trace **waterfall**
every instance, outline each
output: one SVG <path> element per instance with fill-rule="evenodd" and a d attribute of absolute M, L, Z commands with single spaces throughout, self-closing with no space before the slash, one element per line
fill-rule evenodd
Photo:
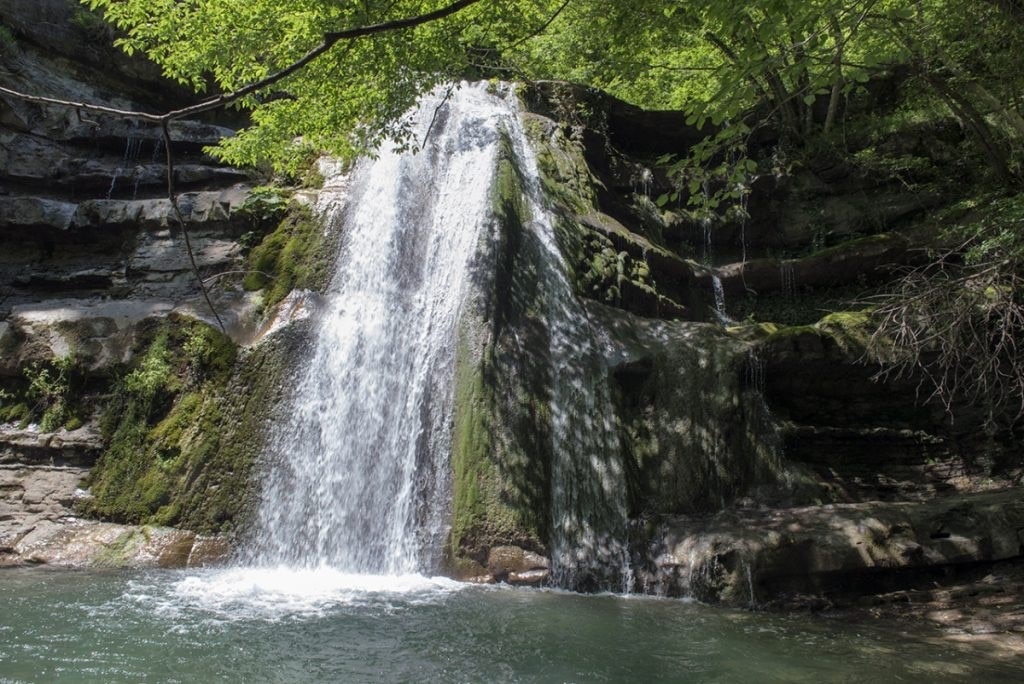
<path fill-rule="evenodd" d="M 510 141 L 525 180 L 530 226 L 546 252 L 536 268 L 545 288 L 553 384 L 551 396 L 553 447 L 553 574 L 561 585 L 595 584 L 620 590 L 626 580 L 624 480 L 605 369 L 583 307 L 574 296 L 556 240 L 553 216 L 545 207 L 534 156 L 527 143 L 514 94 L 494 94 L 486 84 L 464 86 L 427 95 L 407 121 L 422 150 L 415 154 L 386 143 L 374 158 L 358 162 L 347 179 L 345 201 L 323 205 L 325 218 L 342 226 L 340 254 L 306 360 L 299 368 L 281 418 L 274 427 L 264 456 L 268 469 L 246 561 L 253 565 L 326 566 L 356 573 L 398 574 L 436 571 L 448 538 L 450 519 L 450 464 L 456 336 L 463 305 L 473 291 L 475 258 L 493 223 L 490 197 L 502 141 Z"/>
<path fill-rule="evenodd" d="M 796 281 L 794 268 L 792 260 L 784 260 L 779 262 L 781 292 L 784 299 L 790 301 L 795 297 L 796 287 Z"/>
<path fill-rule="evenodd" d="M 713 288 L 714 301 L 716 318 L 720 324 L 725 325 L 731 324 L 734 322 L 728 315 L 726 308 L 726 301 L 724 287 L 720 277 L 717 273 L 712 272 L 711 276 Z"/>
<path fill-rule="evenodd" d="M 122 175 L 127 175 L 130 169 L 130 165 L 138 159 L 141 150 L 143 139 L 137 137 L 133 134 L 137 127 L 133 122 L 130 128 L 130 132 L 126 139 L 124 152 L 120 164 L 115 169 L 111 179 L 111 183 L 106 194 L 106 199 L 110 200 L 114 194 L 117 182 Z M 133 169 L 130 174 L 135 175 L 135 171 Z M 137 188 L 138 183 L 136 179 L 135 188 Z"/>
<path fill-rule="evenodd" d="M 495 162 L 500 123 L 508 116 L 500 102 L 474 87 L 447 100 L 439 94 L 425 97 L 409 123 L 423 149 L 416 155 L 386 143 L 374 159 L 359 161 L 348 180 L 348 200 L 328 211 L 342 226 L 342 246 L 308 361 L 299 372 L 286 413 L 271 435 L 267 458 L 271 466 L 264 488 L 251 559 L 258 563 L 280 563 L 305 567 L 327 565 L 352 572 L 398 574 L 433 568 L 447 533 L 450 432 L 456 322 L 469 282 L 470 266 L 489 207 L 488 192 Z"/>

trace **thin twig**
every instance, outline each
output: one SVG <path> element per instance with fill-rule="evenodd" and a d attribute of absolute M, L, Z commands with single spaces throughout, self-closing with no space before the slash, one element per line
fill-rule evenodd
<path fill-rule="evenodd" d="M 187 252 L 193 272 L 199 284 L 203 296 L 215 319 L 221 331 L 226 334 L 226 329 L 212 300 L 205 283 L 201 276 L 194 254 L 186 222 L 180 210 L 174 186 L 174 165 L 171 139 L 168 122 L 164 121 L 161 126 L 166 154 L 167 178 L 167 192 L 173 212 L 182 231 Z"/>
<path fill-rule="evenodd" d="M 203 279 L 202 282 L 205 283 L 219 279 L 231 275 L 243 275 L 256 274 L 261 275 L 269 279 L 273 279 L 274 275 L 260 270 L 229 270 L 214 274 Z"/>

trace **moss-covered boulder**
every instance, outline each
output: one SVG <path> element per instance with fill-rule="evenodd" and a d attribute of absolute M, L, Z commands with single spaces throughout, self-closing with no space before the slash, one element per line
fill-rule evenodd
<path fill-rule="evenodd" d="M 494 229 L 486 232 L 479 259 L 477 294 L 468 303 L 461 323 L 456 364 L 456 387 L 452 462 L 453 478 L 453 519 L 451 557 L 454 571 L 461 576 L 482 575 L 491 546 L 513 544 L 524 549 L 544 553 L 549 542 L 551 448 L 549 402 L 551 366 L 546 350 L 549 346 L 540 280 L 535 275 L 543 248 L 526 226 L 530 216 L 523 196 L 523 180 L 513 158 L 511 147 L 507 143 L 498 163 L 492 198 Z"/>
<path fill-rule="evenodd" d="M 286 335 L 271 335 L 258 346 L 241 351 L 220 332 L 199 321 L 177 316 L 153 322 L 141 340 L 135 362 L 115 384 L 101 423 L 108 445 L 87 479 L 92 496 L 83 503 L 84 514 L 118 522 L 178 526 L 204 533 L 227 533 L 237 528 L 249 507 L 256 482 L 254 467 L 261 447 L 266 420 L 280 393 L 279 385 L 291 351 Z"/>

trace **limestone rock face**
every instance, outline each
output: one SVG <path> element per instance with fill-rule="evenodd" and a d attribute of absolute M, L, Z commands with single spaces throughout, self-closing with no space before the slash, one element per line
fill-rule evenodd
<path fill-rule="evenodd" d="M 182 567 L 222 562 L 230 551 L 224 541 L 198 537 L 190 531 L 113 524 L 77 518 L 76 505 L 90 494 L 80 487 L 103 446 L 99 435 L 91 428 L 44 434 L 35 429 L 17 430 L 3 427 L 0 431 L 0 565 L 44 564 L 65 567 Z"/>
<path fill-rule="evenodd" d="M 44 564 L 57 567 L 76 568 L 176 568 L 203 566 L 225 562 L 228 556 L 226 544 L 222 541 L 199 538 L 193 532 L 168 528 L 130 526 L 75 519 L 41 523 L 12 546 L 0 549 L 0 564 Z"/>
<path fill-rule="evenodd" d="M 0 341 L 4 346 L 0 375 L 16 375 L 24 364 L 75 353 L 91 372 L 128 360 L 137 323 L 177 311 L 215 321 L 199 291 L 180 228 L 166 194 L 164 143 L 159 129 L 124 118 L 100 114 L 84 116 L 72 108 L 26 102 L 9 95 L 0 97 L 0 251 Z M 15 43 L 3 52 L 3 85 L 21 92 L 140 111 L 161 111 L 191 100 L 192 96 L 164 83 L 156 67 L 140 58 L 129 58 L 111 46 L 110 28 L 78 3 L 56 0 L 34 3 L 3 1 L 0 6 Z M 250 228 L 250 221 L 236 214 L 248 195 L 247 174 L 218 164 L 201 150 L 234 133 L 229 128 L 198 121 L 178 121 L 170 128 L 179 208 L 190 230 L 196 265 L 204 278 L 239 269 L 243 260 L 237 237 Z M 239 338 L 251 332 L 255 306 L 236 286 L 240 278 L 215 278 L 211 285 L 220 315 L 231 332 Z"/>
<path fill-rule="evenodd" d="M 194 533 L 83 520 L 76 517 L 91 498 L 82 481 L 110 446 L 111 434 L 101 435 L 97 423 L 120 378 L 159 325 L 173 314 L 218 325 L 200 290 L 178 219 L 166 194 L 165 145 L 160 129 L 117 116 L 85 114 L 70 108 L 27 102 L 5 94 L 0 97 L 0 404 L 9 423 L 0 425 L 0 563 L 44 563 L 73 566 L 185 566 L 192 554 L 206 562 L 226 554 L 224 542 L 199 539 Z M 112 45 L 112 30 L 81 4 L 70 0 L 0 1 L 0 13 L 14 40 L 0 53 L 0 84 L 21 92 L 136 111 L 163 112 L 193 101 L 194 95 L 164 81 L 158 68 L 141 57 L 129 57 Z M 207 278 L 217 313 L 235 343 L 251 339 L 258 320 L 258 299 L 240 288 L 245 258 L 238 238 L 257 226 L 239 211 L 250 193 L 249 174 L 220 164 L 202 150 L 234 132 L 227 126 L 192 120 L 174 122 L 170 128 L 178 207 L 187 224 L 198 277 Z M 52 403 L 58 395 L 73 403 L 75 429 L 46 432 L 23 417 L 18 407 Z M 68 376 L 56 381 L 55 362 L 74 359 Z M 30 393 L 30 377 L 41 379 L 44 397 Z M 205 476 L 197 470 L 199 486 L 206 486 Z"/>

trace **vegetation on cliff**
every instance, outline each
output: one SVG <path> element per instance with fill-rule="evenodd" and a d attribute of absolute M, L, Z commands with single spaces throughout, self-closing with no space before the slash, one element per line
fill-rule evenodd
<path fill-rule="evenodd" d="M 246 272 L 243 282 L 243 288 L 250 291 L 263 290 L 263 310 L 270 309 L 294 289 L 317 289 L 327 284 L 335 255 L 333 247 L 324 228 L 309 207 L 293 201 L 289 204 L 275 205 L 268 215 L 271 220 L 280 219 L 275 228 L 265 234 L 247 255 Z"/>
<path fill-rule="evenodd" d="M 971 5 L 955 0 L 840 0 L 677 3 L 536 0 L 432 2 L 252 3 L 84 0 L 121 30 L 120 46 L 147 54 L 171 77 L 200 91 L 242 92 L 236 103 L 252 111 L 252 126 L 220 144 L 216 153 L 231 162 L 291 168 L 317 150 L 351 156 L 390 134 L 414 146 L 401 115 L 424 89 L 458 77 L 486 75 L 568 78 L 603 88 L 643 105 L 682 107 L 706 136 L 669 165 L 675 187 L 659 199 L 709 224 L 720 217 L 746 219 L 748 197 L 759 178 L 786 175 L 810 154 L 850 154 L 846 139 L 857 118 L 872 121 L 858 109 L 858 95 L 878 90 L 882 73 L 898 85 L 898 111 L 910 120 L 954 117 L 969 135 L 969 152 L 988 168 L 988 177 L 972 193 L 1019 196 L 1024 178 L 1024 77 L 1019 62 L 1024 13 L 1018 0 L 991 0 Z M 967 223 L 967 238 L 929 270 L 915 271 L 882 306 L 883 335 L 907 349 L 911 367 L 927 372 L 940 398 L 962 394 L 962 376 L 986 378 L 984 385 L 1024 410 L 1024 376 L 1014 340 L 1019 330 L 1020 216 L 1013 198 L 986 218 Z M 754 146 L 767 128 L 778 138 L 773 146 Z M 987 350 L 983 358 L 963 354 L 967 342 Z M 944 350 L 934 362 L 927 347 L 933 341 Z M 948 333 L 934 340 L 928 333 L 941 324 Z"/>
<path fill-rule="evenodd" d="M 237 528 L 252 502 L 253 471 L 261 446 L 261 436 L 277 392 L 286 357 L 280 344 L 261 345 L 244 351 L 241 359 L 236 345 L 216 329 L 196 319 L 175 315 L 149 323 L 142 331 L 133 363 L 118 376 L 104 401 L 101 427 L 107 447 L 87 479 L 91 496 L 82 502 L 83 512 L 97 518 L 122 522 L 178 526 L 204 533 L 226 533 Z"/>

